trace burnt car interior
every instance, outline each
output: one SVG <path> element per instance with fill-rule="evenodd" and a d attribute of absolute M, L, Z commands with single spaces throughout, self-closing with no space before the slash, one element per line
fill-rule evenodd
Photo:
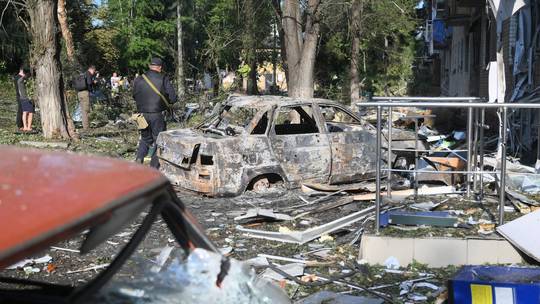
<path fill-rule="evenodd" d="M 250 124 L 257 112 L 257 108 L 230 106 L 232 105 L 226 105 L 221 110 L 220 114 L 210 119 L 199 127 L 206 133 L 211 133 L 223 136 L 234 136 L 245 131 Z"/>
<path fill-rule="evenodd" d="M 308 113 L 313 113 L 312 107 L 307 105 L 301 106 L 283 107 L 278 110 L 274 128 L 276 135 L 291 135 L 300 134 L 319 133 L 317 123 L 313 115 Z"/>
<path fill-rule="evenodd" d="M 213 244 L 204 236 L 194 218 L 185 208 L 183 204 L 176 195 L 172 186 L 165 180 L 159 187 L 153 187 L 135 195 L 131 194 L 113 203 L 117 207 L 100 214 L 96 214 L 89 222 L 79 223 L 68 232 L 57 232 L 64 235 L 68 233 L 72 236 L 88 228 L 90 229 L 86 235 L 80 250 L 81 255 L 87 253 L 116 233 L 127 223 L 141 214 L 145 209 L 149 211 L 129 241 L 120 251 L 108 267 L 94 277 L 92 281 L 80 286 L 68 286 L 32 280 L 6 277 L 0 277 L 0 303 L 95 303 L 95 297 L 100 289 L 115 275 L 130 257 L 147 234 L 153 224 L 160 215 L 179 244 L 186 252 L 195 248 L 201 248 L 212 251 L 217 252 Z M 226 276 L 230 262 L 223 257 L 221 269 L 216 284 L 220 283 Z M 63 240 L 60 235 L 56 235 L 54 240 L 59 241 Z"/>
<path fill-rule="evenodd" d="M 328 105 L 319 105 L 327 128 L 328 132 L 332 133 L 339 132 L 345 132 L 350 131 L 361 130 L 362 124 L 354 117 L 342 109 L 334 106 Z"/>

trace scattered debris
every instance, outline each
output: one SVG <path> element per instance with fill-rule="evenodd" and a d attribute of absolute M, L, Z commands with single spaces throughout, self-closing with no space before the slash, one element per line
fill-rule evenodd
<path fill-rule="evenodd" d="M 280 221 L 288 221 L 294 219 L 290 216 L 285 214 L 277 213 L 273 213 L 275 212 L 271 209 L 255 208 L 253 209 L 249 209 L 244 215 L 238 216 L 233 219 L 236 221 L 241 221 L 249 219 L 251 221 L 259 219 L 270 219 Z"/>
<path fill-rule="evenodd" d="M 418 195 L 424 196 L 433 195 L 439 195 L 456 193 L 455 187 L 451 186 L 445 186 L 433 187 L 423 186 L 418 189 Z M 391 192 L 392 199 L 403 199 L 409 196 L 414 195 L 414 189 L 408 189 L 406 190 L 400 190 Z M 370 193 L 368 194 L 354 195 L 354 200 L 359 201 L 368 201 L 376 199 L 376 193 Z M 381 196 L 385 196 L 388 194 L 382 191 Z"/>
<path fill-rule="evenodd" d="M 400 268 L 400 264 L 398 260 L 398 259 L 393 256 L 390 256 L 385 260 L 384 265 L 388 270 L 395 270 Z"/>
<path fill-rule="evenodd" d="M 355 296 L 343 294 L 338 294 L 334 292 L 328 291 L 320 291 L 294 303 L 296 304 L 381 304 L 385 301 L 381 299 L 376 299 L 359 296 Z"/>
<path fill-rule="evenodd" d="M 293 276 L 296 277 L 304 275 L 304 271 L 305 265 L 300 263 L 290 263 L 292 264 L 287 264 L 279 266 L 275 266 L 282 271 L 287 273 L 289 276 Z M 259 276 L 267 279 L 271 279 L 276 281 L 280 281 L 286 278 L 283 275 L 279 274 L 270 268 L 268 268 L 262 272 Z"/>
<path fill-rule="evenodd" d="M 375 211 L 375 205 L 336 220 L 316 227 L 310 228 L 304 231 L 279 232 L 248 229 L 238 225 L 236 229 L 242 232 L 247 236 L 252 237 L 291 243 L 304 244 L 320 237 L 325 234 L 327 234 L 361 220 L 365 218 Z"/>
<path fill-rule="evenodd" d="M 97 270 L 105 268 L 109 266 L 109 263 L 104 263 L 106 264 L 102 264 L 85 268 L 79 270 L 69 271 L 65 273 L 70 274 L 83 272 L 92 271 L 97 271 Z"/>
<path fill-rule="evenodd" d="M 17 263 L 6 268 L 7 269 L 15 269 L 26 268 L 25 266 L 29 265 L 40 264 L 46 264 L 53 260 L 51 256 L 47 254 L 48 255 L 38 258 L 25 259 Z M 39 272 L 39 268 L 38 271 L 36 272 Z"/>

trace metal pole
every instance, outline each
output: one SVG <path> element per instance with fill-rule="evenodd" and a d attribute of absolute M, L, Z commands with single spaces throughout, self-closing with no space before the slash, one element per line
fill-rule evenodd
<path fill-rule="evenodd" d="M 467 125 L 467 171 L 470 172 L 472 168 L 472 164 L 473 162 L 472 157 L 473 125 L 473 110 L 472 108 L 468 108 Z M 466 181 L 467 179 L 466 188 L 467 198 L 471 198 L 471 174 L 467 172 Z"/>
<path fill-rule="evenodd" d="M 485 109 L 481 109 L 480 119 L 481 123 L 480 130 L 480 140 L 479 155 L 480 153 L 479 167 L 480 171 L 484 171 L 484 131 L 486 126 L 485 125 Z M 479 182 L 480 186 L 479 197 L 480 200 L 483 200 L 484 192 L 483 178 L 483 174 L 479 174 Z"/>
<path fill-rule="evenodd" d="M 387 164 L 388 168 L 392 170 L 392 107 L 389 107 L 388 110 L 388 133 L 388 142 L 387 146 L 388 148 L 387 152 L 388 152 L 387 158 L 388 160 Z M 389 169 L 388 173 L 387 178 L 387 195 L 390 199 L 391 197 L 391 172 Z"/>
<path fill-rule="evenodd" d="M 472 170 L 475 172 L 472 177 L 473 179 L 473 192 L 476 194 L 478 191 L 478 174 L 476 174 L 478 163 L 478 151 L 479 123 L 478 125 L 479 117 L 479 113 L 478 109 L 473 109 L 473 115 L 474 119 L 473 124 L 474 131 L 473 144 L 473 157 Z"/>
<path fill-rule="evenodd" d="M 360 107 L 375 107 L 379 106 L 384 107 L 412 107 L 435 108 L 485 108 L 487 109 L 492 108 L 507 108 L 530 109 L 540 109 L 540 103 L 481 103 L 477 102 L 473 103 L 455 102 L 395 102 L 393 101 L 366 102 L 358 103 L 356 104 Z"/>
<path fill-rule="evenodd" d="M 373 96 L 370 100 L 377 101 L 391 100 L 394 101 L 441 101 L 445 102 L 452 101 L 462 102 L 477 101 L 485 101 L 485 99 L 480 97 L 409 97 L 399 97 L 391 96 L 393 97 L 377 96 Z"/>
<path fill-rule="evenodd" d="M 502 107 L 502 128 L 501 130 L 502 134 L 500 134 L 501 138 L 501 153 L 500 176 L 499 199 L 499 225 L 504 224 L 504 214 L 505 196 L 506 174 L 506 152 L 507 130 L 507 109 Z"/>
<path fill-rule="evenodd" d="M 381 139 L 381 108 L 379 105 L 377 108 L 377 123 L 376 146 L 376 158 L 377 162 L 376 169 L 376 208 L 375 223 L 376 227 L 375 228 L 376 234 L 379 234 L 380 218 L 381 193 L 380 191 L 381 185 L 381 180 L 380 182 L 381 176 Z"/>
<path fill-rule="evenodd" d="M 414 131 L 415 139 L 415 166 L 413 175 L 414 179 L 414 196 L 415 200 L 417 199 L 418 195 L 418 173 L 417 171 L 419 170 L 418 165 L 418 160 L 419 156 L 418 149 L 418 118 L 413 118 L 413 119 L 415 123 L 415 133 Z"/>

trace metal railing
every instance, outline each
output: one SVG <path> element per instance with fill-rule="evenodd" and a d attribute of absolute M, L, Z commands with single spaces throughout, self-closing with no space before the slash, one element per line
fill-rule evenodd
<path fill-rule="evenodd" d="M 418 149 L 410 151 L 415 153 L 415 170 L 400 170 L 391 168 L 392 146 L 392 107 L 398 107 L 405 108 L 409 107 L 428 108 L 467 108 L 467 167 L 466 171 L 429 171 L 429 173 L 455 174 L 466 173 L 466 181 L 467 197 L 471 197 L 471 186 L 476 190 L 480 185 L 480 197 L 483 197 L 483 174 L 499 174 L 499 225 L 504 224 L 504 213 L 506 177 L 507 109 L 540 109 L 540 104 L 532 103 L 487 103 L 484 99 L 476 97 L 373 97 L 370 101 L 357 103 L 357 107 L 376 107 L 377 131 L 376 139 L 377 143 L 376 152 L 377 157 L 376 180 L 376 232 L 379 233 L 381 198 L 381 171 L 387 171 L 387 195 L 391 197 L 390 181 L 392 172 L 409 172 L 415 175 L 415 197 L 419 188 L 417 182 L 418 173 L 428 173 L 418 169 Z M 498 139 L 500 144 L 501 161 L 499 166 L 499 170 L 487 172 L 483 170 L 484 164 L 484 131 L 487 127 L 485 123 L 485 109 L 498 109 L 501 116 Z M 382 169 L 382 114 L 383 108 L 388 108 L 388 149 L 387 153 L 388 169 Z M 417 142 L 418 129 L 418 121 L 415 117 L 415 138 Z M 414 148 L 418 148 L 416 142 Z"/>

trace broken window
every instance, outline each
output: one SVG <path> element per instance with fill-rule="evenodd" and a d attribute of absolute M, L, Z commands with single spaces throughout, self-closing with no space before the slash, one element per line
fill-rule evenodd
<path fill-rule="evenodd" d="M 268 112 L 267 112 L 262 115 L 257 124 L 254 128 L 251 134 L 254 135 L 260 135 L 265 134 L 267 129 L 268 123 Z"/>
<path fill-rule="evenodd" d="M 278 110 L 275 121 L 275 125 L 274 127 L 276 135 L 304 134 L 315 133 L 319 133 L 316 121 L 313 114 L 312 106 L 304 105 L 305 106 L 283 107 Z"/>
<path fill-rule="evenodd" d="M 329 132 L 342 132 L 350 130 L 350 126 L 360 126 L 361 122 L 353 116 L 346 112 L 344 110 L 334 106 L 329 106 L 321 105 L 320 107 L 324 120 Z"/>
<path fill-rule="evenodd" d="M 235 126 L 244 128 L 249 125 L 254 116 L 256 112 L 256 108 L 242 107 L 226 107 L 220 115 L 220 119 L 216 127 L 217 129 L 221 129 L 223 130 L 230 126 Z"/>

